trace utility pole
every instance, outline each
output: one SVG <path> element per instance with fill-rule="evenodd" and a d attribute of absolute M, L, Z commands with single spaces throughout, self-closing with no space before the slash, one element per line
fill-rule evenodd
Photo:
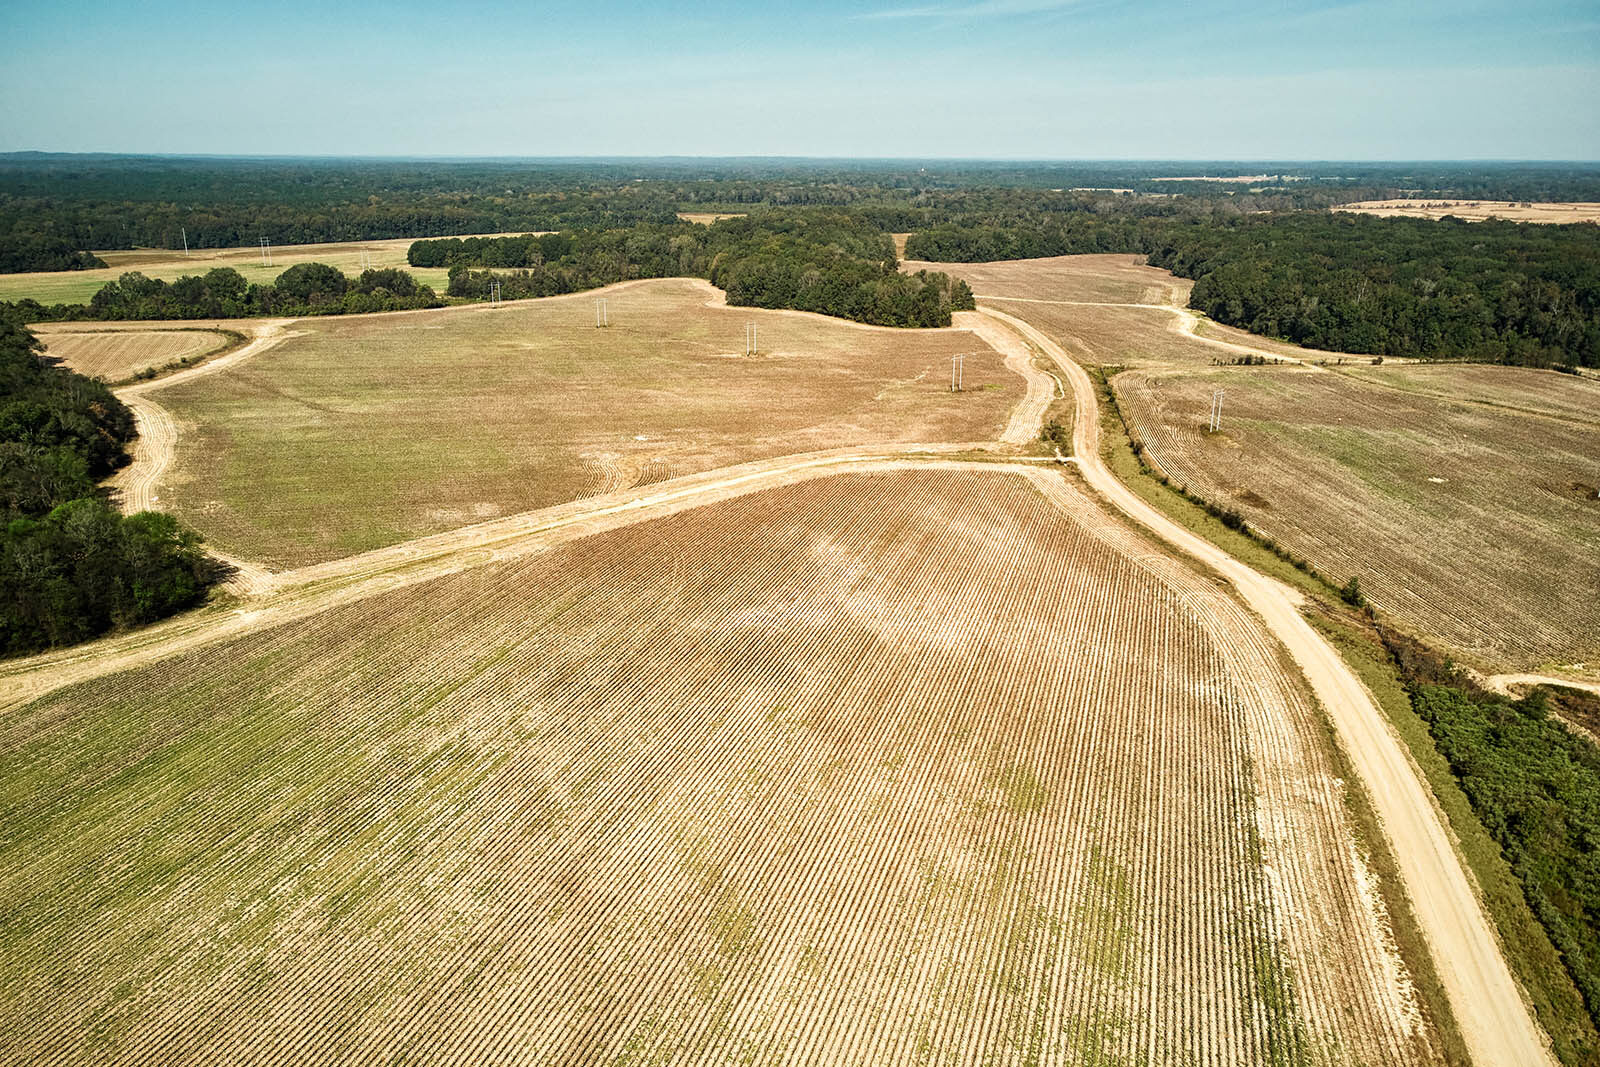
<path fill-rule="evenodd" d="M 260 240 L 260 244 L 262 257 L 262 265 L 269 268 L 272 264 L 271 259 L 270 241 L 263 236 Z"/>
<path fill-rule="evenodd" d="M 746 329 L 747 355 L 755 355 L 757 352 L 757 327 L 755 323 L 748 323 Z"/>
<path fill-rule="evenodd" d="M 1225 395 L 1225 389 L 1216 389 L 1213 395 L 1213 401 L 1208 429 L 1210 433 L 1216 433 L 1220 431 L 1223 403 Z"/>
<path fill-rule="evenodd" d="M 609 327 L 609 320 L 606 300 L 602 298 L 597 300 L 596 305 L 596 328 Z"/>
<path fill-rule="evenodd" d="M 964 385 L 964 354 L 952 355 L 952 366 L 951 393 L 963 391 Z"/>
<path fill-rule="evenodd" d="M 183 240 L 184 256 L 187 259 L 189 255 L 189 251 L 186 238 L 186 228 L 181 227 L 181 231 Z"/>

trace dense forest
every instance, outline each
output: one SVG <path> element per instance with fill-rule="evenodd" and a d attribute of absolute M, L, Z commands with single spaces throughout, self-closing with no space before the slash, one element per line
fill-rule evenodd
<path fill-rule="evenodd" d="M 1600 749 L 1550 715 L 1550 698 L 1540 689 L 1518 701 L 1482 690 L 1430 650 L 1399 634 L 1384 634 L 1405 679 L 1415 711 L 1425 721 L 1481 821 L 1502 848 L 1535 916 L 1548 932 L 1595 1022 L 1600 1025 Z"/>
<path fill-rule="evenodd" d="M 913 234 L 906 243 L 907 257 L 937 261 L 980 261 L 1095 252 L 1143 252 L 1150 263 L 1196 281 L 1189 305 L 1226 324 L 1315 348 L 1359 353 L 1526 364 L 1600 366 L 1600 226 L 1544 226 L 1494 221 L 1475 223 L 1320 213 L 1250 214 L 1174 203 L 1134 202 L 1126 210 L 1018 211 L 1010 202 Z"/>
<path fill-rule="evenodd" d="M 150 622 L 198 602 L 218 575 L 217 567 L 202 554 L 199 537 L 166 515 L 148 512 L 124 517 L 99 494 L 97 482 L 128 461 L 126 446 L 135 434 L 132 416 L 102 383 L 48 364 L 31 332 L 0 318 L 0 538 L 0 654 L 12 655 L 84 640 L 112 629 Z"/>
<path fill-rule="evenodd" d="M 917 223 L 887 227 L 904 231 L 948 220 L 941 197 L 973 190 L 1004 190 L 1048 196 L 1056 190 L 1119 190 L 1283 209 L 1306 209 L 1355 200 L 1408 194 L 1498 199 L 1600 201 L 1600 168 L 1584 164 L 1485 163 L 1103 162 L 1004 162 L 916 160 L 705 159 L 481 160 L 446 161 L 210 158 L 0 153 L 0 261 L 5 271 L 75 269 L 71 262 L 55 267 L 60 251 L 108 249 L 254 246 L 263 237 L 277 244 L 625 226 L 670 222 L 680 206 L 844 206 L 915 211 Z M 1260 182 L 1178 181 L 1165 178 L 1266 175 Z"/>
<path fill-rule="evenodd" d="M 87 305 L 42 305 L 30 299 L 0 306 L 0 312 L 17 321 L 30 322 L 73 320 L 171 320 L 279 315 L 292 317 L 401 310 L 443 306 L 433 288 L 418 283 L 410 273 L 399 269 L 369 269 L 353 280 L 328 264 L 305 263 L 289 267 L 270 285 L 251 284 L 233 268 L 214 268 L 203 275 L 183 276 L 170 283 L 131 271 L 102 287 Z"/>
<path fill-rule="evenodd" d="M 962 288 L 934 274 L 901 280 L 892 273 L 887 233 L 909 231 L 908 257 L 937 261 L 976 261 L 1086 252 L 1135 252 L 1196 282 L 1191 305 L 1225 323 L 1317 348 L 1370 354 L 1600 367 L 1600 229 L 1333 215 L 1322 209 L 1347 200 L 1405 194 L 1513 199 L 1600 200 L 1600 167 L 1592 164 L 1140 162 L 1021 163 L 807 160 L 508 160 L 418 161 L 153 158 L 0 154 L 0 255 L 37 269 L 92 263 L 80 250 L 141 245 L 206 247 L 477 233 L 555 231 L 546 238 L 417 242 L 412 263 L 455 267 L 449 295 L 473 299 L 498 280 L 505 296 L 566 292 L 629 277 L 695 273 L 727 289 L 731 303 L 824 311 L 870 322 L 928 325 L 967 301 Z M 153 307 L 165 318 L 216 313 L 193 308 L 234 307 L 239 314 L 287 314 L 425 306 L 428 297 L 397 282 L 318 282 L 302 291 L 239 290 L 231 279 L 163 284 L 126 276 L 85 310 L 23 308 L 29 317 L 120 317 Z M 729 209 L 749 215 L 700 229 L 678 222 L 678 209 Z"/>
<path fill-rule="evenodd" d="M 0 273 L 83 270 L 107 267 L 106 263 L 90 252 L 79 250 L 74 243 L 53 235 L 23 232 L 0 242 Z"/>
<path fill-rule="evenodd" d="M 409 253 L 412 265 L 450 267 L 449 296 L 482 299 L 497 280 L 502 298 L 554 295 L 640 277 L 699 276 L 726 290 L 729 304 L 814 311 L 879 325 L 904 326 L 949 326 L 952 311 L 973 308 L 971 289 L 941 273 L 900 274 L 891 238 L 871 224 L 849 213 L 815 210 L 759 213 L 710 225 L 641 226 L 623 230 L 577 231 L 524 237 L 447 239 L 414 242 Z"/>

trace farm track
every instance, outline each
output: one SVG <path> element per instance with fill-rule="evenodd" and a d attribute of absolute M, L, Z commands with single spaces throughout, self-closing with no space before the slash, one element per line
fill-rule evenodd
<path fill-rule="evenodd" d="M 1560 686 L 1585 691 L 1600 696 L 1600 682 L 1533 673 L 1494 674 L 1481 680 L 1485 688 L 1506 695 L 1512 695 L 1515 689 L 1523 687 L 1542 685 Z"/>
<path fill-rule="evenodd" d="M 1209 336 L 1197 332 L 1203 320 L 1194 312 L 1177 304 L 1083 301 L 1067 301 L 977 294 L 977 299 L 987 301 L 1001 301 L 1072 306 L 1120 308 L 1163 311 L 1173 314 L 1176 318 L 1171 328 L 1174 333 L 1194 341 L 1237 354 L 1264 358 L 1270 362 L 1293 364 L 1321 370 L 1314 362 Z"/>
<path fill-rule="evenodd" d="M 217 358 L 167 376 L 117 389 L 114 393 L 133 411 L 138 431 L 132 450 L 132 462 L 107 483 L 118 492 L 123 510 L 129 513 L 155 509 L 157 500 L 156 490 L 162 477 L 173 462 L 177 441 L 177 428 L 170 414 L 149 395 L 154 392 L 226 370 L 265 352 L 293 335 L 287 328 L 292 319 L 266 319 L 255 325 L 254 339 L 245 345 Z"/>
<path fill-rule="evenodd" d="M 1072 384 L 1078 401 L 1073 444 L 1085 480 L 1119 510 L 1182 552 L 1224 574 L 1289 651 L 1328 714 L 1388 834 L 1401 877 L 1431 951 L 1456 1020 L 1476 1064 L 1553 1064 L 1554 1060 L 1501 953 L 1497 937 L 1456 852 L 1443 817 L 1403 745 L 1360 680 L 1299 612 L 1304 599 L 1290 587 L 1259 573 L 1161 514 L 1119 481 L 1100 458 L 1098 409 L 1089 375 L 1058 345 L 1027 322 L 988 308 L 985 312 L 1009 324 L 1053 357 Z"/>

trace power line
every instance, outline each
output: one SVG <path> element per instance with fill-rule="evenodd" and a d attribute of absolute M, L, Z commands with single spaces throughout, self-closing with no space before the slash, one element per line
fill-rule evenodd
<path fill-rule="evenodd" d="M 609 326 L 609 322 L 607 301 L 603 298 L 597 300 L 596 305 L 596 324 L 597 328 Z"/>
<path fill-rule="evenodd" d="M 964 354 L 952 355 L 951 393 L 963 391 L 964 385 Z"/>
<path fill-rule="evenodd" d="M 1223 403 L 1225 395 L 1225 390 L 1217 388 L 1214 392 L 1210 420 L 1208 428 L 1209 432 L 1216 433 L 1220 431 Z"/>
<path fill-rule="evenodd" d="M 754 355 L 758 352 L 757 345 L 757 328 L 756 323 L 747 323 L 746 330 L 746 355 Z"/>

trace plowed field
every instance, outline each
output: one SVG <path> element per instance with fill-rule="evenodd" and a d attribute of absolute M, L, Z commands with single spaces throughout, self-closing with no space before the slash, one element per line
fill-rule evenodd
<path fill-rule="evenodd" d="M 1056 474 L 933 470 L 834 477 L 707 506 L 332 609 L 273 630 L 74 687 L 11 713 L 0 725 L 0 1059 L 20 1062 L 887 1063 L 1418 1063 L 1434 1058 L 1345 822 L 1343 793 L 1324 756 L 1322 727 L 1253 620 L 1217 587 L 1113 522 Z"/>
<path fill-rule="evenodd" d="M 1216 503 L 1235 508 L 1252 524 L 1339 582 L 1358 575 L 1363 591 L 1379 609 L 1486 669 L 1517 669 L 1600 660 L 1600 499 L 1600 425 L 1594 384 L 1554 373 L 1485 366 L 1391 368 L 1384 366 L 1334 374 L 1285 368 L 1233 368 L 1169 373 L 1132 371 L 1115 379 L 1125 415 L 1153 461 L 1173 479 Z M 1225 387 L 1223 432 L 1206 433 L 1212 392 Z"/>
<path fill-rule="evenodd" d="M 297 322 L 297 335 L 247 363 L 165 389 L 156 397 L 177 423 L 176 462 L 156 489 L 162 509 L 175 511 L 225 552 L 277 568 L 327 560 L 494 517 L 753 459 L 856 444 L 985 440 L 998 436 L 1027 385 L 992 349 L 965 330 L 917 331 L 870 328 L 817 316 L 720 307 L 718 292 L 702 282 L 678 279 L 633 284 L 604 292 L 487 307 Z M 964 393 L 949 392 L 951 356 L 966 352 Z M 746 323 L 756 322 L 758 355 L 744 356 Z M 595 328 L 595 300 L 606 298 L 610 327 Z"/>
<path fill-rule="evenodd" d="M 119 329 L 90 331 L 78 329 L 65 330 L 42 326 L 35 329 L 50 356 L 58 358 L 72 370 L 113 383 L 124 381 L 149 368 L 160 368 L 170 363 L 205 355 L 223 348 L 230 340 L 223 334 L 200 330 Z"/>

